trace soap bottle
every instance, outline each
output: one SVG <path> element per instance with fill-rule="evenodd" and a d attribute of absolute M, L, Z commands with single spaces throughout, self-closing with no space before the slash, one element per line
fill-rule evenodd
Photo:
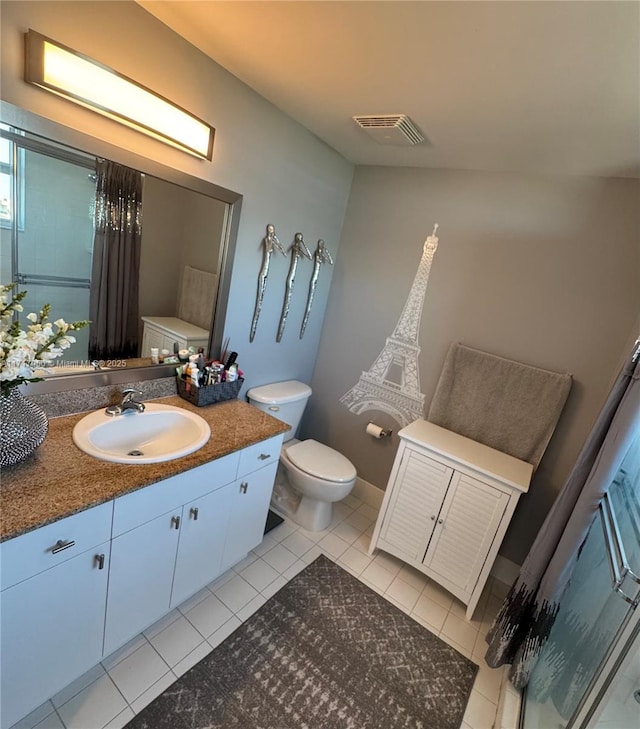
<path fill-rule="evenodd" d="M 192 387 L 200 387 L 199 378 L 199 371 L 196 363 L 192 362 L 189 366 L 189 379 L 190 377 Z"/>
<path fill-rule="evenodd" d="M 238 377 L 238 366 L 236 363 L 232 363 L 229 367 L 226 372 L 226 382 L 232 382 L 237 381 Z"/>

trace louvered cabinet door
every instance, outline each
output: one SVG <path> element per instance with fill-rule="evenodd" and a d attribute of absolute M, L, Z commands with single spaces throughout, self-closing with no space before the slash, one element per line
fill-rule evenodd
<path fill-rule="evenodd" d="M 417 453 L 410 449 L 406 449 L 396 478 L 392 487 L 393 491 L 386 510 L 377 546 L 407 561 L 420 563 L 423 558 L 437 519 L 445 494 L 453 473 L 452 469 L 432 459 Z"/>
<path fill-rule="evenodd" d="M 464 474 L 455 472 L 441 512 L 437 519 L 434 533 L 424 560 L 424 565 L 443 586 L 459 595 L 470 596 L 488 555 L 509 501 L 508 493 Z"/>

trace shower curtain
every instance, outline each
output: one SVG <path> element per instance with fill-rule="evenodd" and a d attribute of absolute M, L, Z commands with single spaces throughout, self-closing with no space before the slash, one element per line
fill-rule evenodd
<path fill-rule="evenodd" d="M 138 172 L 108 160 L 98 160 L 96 166 L 97 179 L 95 217 L 95 227 L 90 294 L 89 358 L 99 360 L 120 359 L 138 356 L 138 330 L 139 324 L 138 291 L 141 242 L 142 202 L 142 175 Z"/>
<path fill-rule="evenodd" d="M 578 557 L 594 520 L 602 497 L 609 488 L 634 437 L 640 427 L 640 338 L 623 367 L 570 474 L 545 521 L 522 567 L 518 578 L 510 590 L 487 637 L 489 645 L 485 659 L 492 668 L 510 662 L 510 680 L 517 689 L 527 684 L 541 650 L 548 638 Z"/>

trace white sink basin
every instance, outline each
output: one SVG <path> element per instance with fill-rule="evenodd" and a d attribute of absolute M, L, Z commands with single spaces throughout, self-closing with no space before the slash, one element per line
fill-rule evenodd
<path fill-rule="evenodd" d="M 129 411 L 117 416 L 108 416 L 103 408 L 86 416 L 75 425 L 73 432 L 74 443 L 84 452 L 99 459 L 118 463 L 145 464 L 161 462 L 178 458 L 198 450 L 209 440 L 211 432 L 209 425 L 204 419 L 188 410 L 172 406 L 147 402 L 144 412 Z"/>

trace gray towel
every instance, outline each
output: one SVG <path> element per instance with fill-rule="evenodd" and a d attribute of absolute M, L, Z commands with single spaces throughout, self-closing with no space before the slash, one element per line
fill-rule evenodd
<path fill-rule="evenodd" d="M 571 375 L 558 373 L 527 365 L 454 343 L 449 349 L 428 415 L 429 421 L 530 463 L 536 469 L 553 433 L 569 393 L 572 382 Z"/>
<path fill-rule="evenodd" d="M 210 329 L 213 314 L 215 298 L 217 287 L 217 275 L 197 269 L 187 265 L 184 269 L 178 307 L 178 318 L 207 330 Z"/>

